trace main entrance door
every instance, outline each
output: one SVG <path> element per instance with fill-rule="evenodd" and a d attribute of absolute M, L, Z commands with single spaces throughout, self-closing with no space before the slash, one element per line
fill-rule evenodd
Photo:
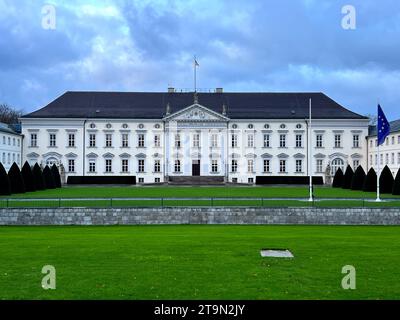
<path fill-rule="evenodd" d="M 200 176 L 200 160 L 192 160 L 192 176 Z"/>

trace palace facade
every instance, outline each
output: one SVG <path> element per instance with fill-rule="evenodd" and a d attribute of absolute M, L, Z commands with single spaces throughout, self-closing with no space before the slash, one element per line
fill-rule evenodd
<path fill-rule="evenodd" d="M 323 93 L 227 93 L 220 89 L 206 93 L 182 93 L 171 88 L 166 92 L 66 92 L 43 108 L 22 117 L 23 149 L 23 158 L 33 164 L 37 162 L 42 165 L 55 163 L 63 167 L 66 177 L 114 177 L 135 176 L 138 183 L 184 182 L 201 177 L 210 182 L 255 183 L 265 177 L 299 177 L 307 177 L 311 166 L 312 175 L 328 179 L 339 168 L 345 169 L 348 164 L 354 168 L 360 165 L 367 166 L 367 154 L 368 118 L 355 113 L 341 106 Z M 311 136 L 309 136 L 309 98 L 312 102 L 312 117 Z M 309 148 L 312 148 L 313 159 L 308 158 Z"/>

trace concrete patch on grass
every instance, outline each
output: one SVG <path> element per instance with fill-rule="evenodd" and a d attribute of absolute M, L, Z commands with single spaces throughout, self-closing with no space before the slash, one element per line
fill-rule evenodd
<path fill-rule="evenodd" d="M 260 252 L 261 256 L 264 257 L 268 257 L 285 258 L 294 258 L 294 256 L 289 250 L 285 249 L 261 249 Z"/>

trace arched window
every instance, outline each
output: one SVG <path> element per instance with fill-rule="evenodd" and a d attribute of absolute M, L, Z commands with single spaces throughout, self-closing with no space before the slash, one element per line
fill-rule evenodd
<path fill-rule="evenodd" d="M 46 161 L 46 165 L 51 166 L 54 164 L 57 164 L 58 162 L 58 160 L 56 158 L 52 157 L 50 159 L 49 157 Z"/>
<path fill-rule="evenodd" d="M 343 160 L 339 158 L 336 158 L 332 160 L 331 165 L 331 174 L 334 175 L 339 168 L 343 171 L 344 171 L 344 162 Z"/>

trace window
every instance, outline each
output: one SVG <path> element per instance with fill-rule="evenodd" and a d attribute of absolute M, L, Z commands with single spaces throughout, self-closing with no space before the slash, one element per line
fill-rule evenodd
<path fill-rule="evenodd" d="M 252 134 L 250 134 L 246 137 L 248 138 L 247 141 L 247 147 L 254 147 L 254 135 Z"/>
<path fill-rule="evenodd" d="M 212 134 L 211 137 L 211 147 L 215 148 L 218 147 L 218 135 L 216 134 Z"/>
<path fill-rule="evenodd" d="M 355 171 L 358 167 L 359 165 L 359 160 L 353 160 L 353 167 Z"/>
<path fill-rule="evenodd" d="M 73 159 L 69 159 L 68 162 L 68 172 L 75 172 L 75 160 Z"/>
<path fill-rule="evenodd" d="M 400 151 L 397 155 L 397 163 L 400 164 Z"/>
<path fill-rule="evenodd" d="M 128 159 L 122 159 L 121 162 L 122 172 L 127 173 L 128 171 L 129 166 Z"/>
<path fill-rule="evenodd" d="M 232 178 L 232 183 L 237 183 L 238 179 L 236 178 Z"/>
<path fill-rule="evenodd" d="M 341 135 L 339 134 L 335 134 L 334 143 L 335 148 L 341 148 Z"/>
<path fill-rule="evenodd" d="M 145 147 L 145 135 L 143 134 L 138 134 L 138 147 Z"/>
<path fill-rule="evenodd" d="M 336 159 L 332 160 L 331 167 L 331 175 L 334 176 L 339 168 L 343 171 L 344 169 L 344 162 L 343 160 L 339 158 L 334 158 Z"/>
<path fill-rule="evenodd" d="M 11 161 L 11 157 L 9 152 L 7 155 L 7 162 L 9 165 Z"/>
<path fill-rule="evenodd" d="M 161 182 L 160 178 L 155 178 L 155 183 L 160 183 Z"/>
<path fill-rule="evenodd" d="M 388 165 L 389 163 L 389 155 L 387 152 L 385 155 L 385 161 L 386 159 L 385 164 Z"/>
<path fill-rule="evenodd" d="M 387 146 L 388 144 L 389 146 L 389 138 L 387 137 L 385 141 Z"/>
<path fill-rule="evenodd" d="M 372 149 L 373 145 L 373 140 L 370 140 L 370 146 Z"/>
<path fill-rule="evenodd" d="M 7 137 L 3 136 L 3 144 L 6 144 L 6 138 Z"/>
<path fill-rule="evenodd" d="M 71 147 L 75 147 L 75 134 L 68 134 L 68 146 Z"/>
<path fill-rule="evenodd" d="M 321 159 L 317 159 L 316 162 L 316 172 L 320 173 L 323 172 L 323 160 Z"/>
<path fill-rule="evenodd" d="M 49 146 L 52 147 L 56 147 L 56 134 L 51 133 L 49 136 L 49 142 L 50 142 Z"/>
<path fill-rule="evenodd" d="M 143 173 L 144 171 L 144 163 L 145 165 L 144 161 L 146 160 L 142 159 L 139 159 L 138 162 L 138 172 Z"/>
<path fill-rule="evenodd" d="M 270 160 L 266 159 L 264 159 L 263 162 L 263 171 L 266 172 L 270 172 Z"/>
<path fill-rule="evenodd" d="M 321 134 L 317 134 L 316 137 L 316 147 L 318 148 L 322 148 L 323 146 L 323 136 Z"/>
<path fill-rule="evenodd" d="M 302 171 L 302 160 L 296 160 L 296 173 L 301 173 Z"/>
<path fill-rule="evenodd" d="M 353 148 L 359 148 L 359 135 L 353 135 Z"/>
<path fill-rule="evenodd" d="M 198 148 L 200 147 L 200 134 L 194 134 L 193 137 L 193 147 Z"/>
<path fill-rule="evenodd" d="M 175 172 L 177 173 L 181 171 L 181 165 L 180 160 L 175 160 L 174 169 Z"/>
<path fill-rule="evenodd" d="M 247 171 L 250 173 L 254 172 L 254 160 L 252 159 L 248 159 L 247 162 Z"/>
<path fill-rule="evenodd" d="M 231 171 L 232 173 L 236 173 L 237 171 L 238 165 L 237 160 L 233 159 L 231 162 Z"/>
<path fill-rule="evenodd" d="M 31 138 L 30 142 L 31 142 L 30 146 L 33 147 L 37 147 L 37 135 L 38 134 L 35 133 L 31 134 Z"/>
<path fill-rule="evenodd" d="M 237 136 L 236 134 L 232 134 L 231 139 L 232 137 L 231 141 L 232 143 L 232 147 L 237 147 L 238 139 L 237 140 Z"/>
<path fill-rule="evenodd" d="M 264 148 L 269 148 L 270 146 L 270 135 L 268 134 L 264 134 L 263 137 L 263 144 Z"/>
<path fill-rule="evenodd" d="M 154 145 L 155 147 L 159 147 L 161 146 L 161 142 L 160 135 L 158 134 L 156 135 L 154 135 Z"/>
<path fill-rule="evenodd" d="M 129 136 L 128 134 L 124 133 L 123 133 L 121 137 L 122 145 L 123 148 L 127 148 L 129 144 L 128 142 Z"/>
<path fill-rule="evenodd" d="M 141 176 L 138 180 L 139 183 L 144 183 L 144 178 L 142 177 Z"/>
<path fill-rule="evenodd" d="M 217 173 L 218 171 L 218 160 L 212 160 L 211 167 L 211 172 L 213 173 Z"/>
<path fill-rule="evenodd" d="M 6 162 L 6 157 L 5 152 L 3 152 L 2 157 L 2 163 L 5 164 Z"/>
<path fill-rule="evenodd" d="M 254 178 L 248 178 L 248 183 L 250 184 L 254 183 Z"/>
<path fill-rule="evenodd" d="M 398 144 L 400 144 L 400 134 L 398 137 Z"/>
<path fill-rule="evenodd" d="M 17 142 L 17 146 L 20 147 L 20 139 L 18 139 Z"/>
<path fill-rule="evenodd" d="M 111 173 L 112 171 L 112 160 L 110 159 L 106 159 L 106 173 Z"/>
<path fill-rule="evenodd" d="M 392 153 L 391 156 L 391 164 L 395 164 L 395 153 Z"/>
<path fill-rule="evenodd" d="M 393 135 L 391 141 L 392 139 L 392 145 L 396 144 L 395 143 L 395 137 Z"/>
<path fill-rule="evenodd" d="M 286 171 L 286 160 L 280 160 L 280 171 L 281 173 L 285 173 Z"/>
<path fill-rule="evenodd" d="M 96 164 L 95 160 L 89 160 L 89 172 L 93 173 L 96 172 Z"/>
<path fill-rule="evenodd" d="M 286 136 L 285 134 L 281 134 L 280 137 L 280 148 L 285 148 L 286 146 Z"/>
<path fill-rule="evenodd" d="M 181 147 L 181 143 L 180 134 L 176 134 L 175 137 L 175 146 L 176 148 L 180 148 Z"/>
<path fill-rule="evenodd" d="M 89 147 L 96 147 L 96 135 L 94 134 L 90 134 L 89 137 Z"/>
<path fill-rule="evenodd" d="M 380 154 L 380 165 L 383 165 L 383 154 Z"/>
<path fill-rule="evenodd" d="M 112 134 L 106 134 L 106 147 L 112 147 Z"/>
<path fill-rule="evenodd" d="M 20 163 L 20 154 L 17 154 L 17 162 Z"/>
<path fill-rule="evenodd" d="M 160 172 L 161 170 L 160 160 L 155 160 L 154 165 L 154 172 Z"/>
<path fill-rule="evenodd" d="M 379 164 L 378 163 L 378 156 L 376 153 L 375 158 L 375 165 Z"/>
<path fill-rule="evenodd" d="M 11 139 L 12 138 L 8 137 L 8 145 L 11 145 Z"/>
<path fill-rule="evenodd" d="M 302 135 L 298 134 L 296 136 L 296 148 L 302 148 Z"/>
<path fill-rule="evenodd" d="M 374 156 L 370 155 L 370 163 L 372 166 L 373 162 L 373 157 Z"/>
<path fill-rule="evenodd" d="M 14 164 L 15 160 L 15 153 L 13 153 L 12 156 L 12 161 Z"/>
<path fill-rule="evenodd" d="M 17 145 L 16 144 L 16 140 L 17 139 L 13 138 L 13 146 Z"/>

